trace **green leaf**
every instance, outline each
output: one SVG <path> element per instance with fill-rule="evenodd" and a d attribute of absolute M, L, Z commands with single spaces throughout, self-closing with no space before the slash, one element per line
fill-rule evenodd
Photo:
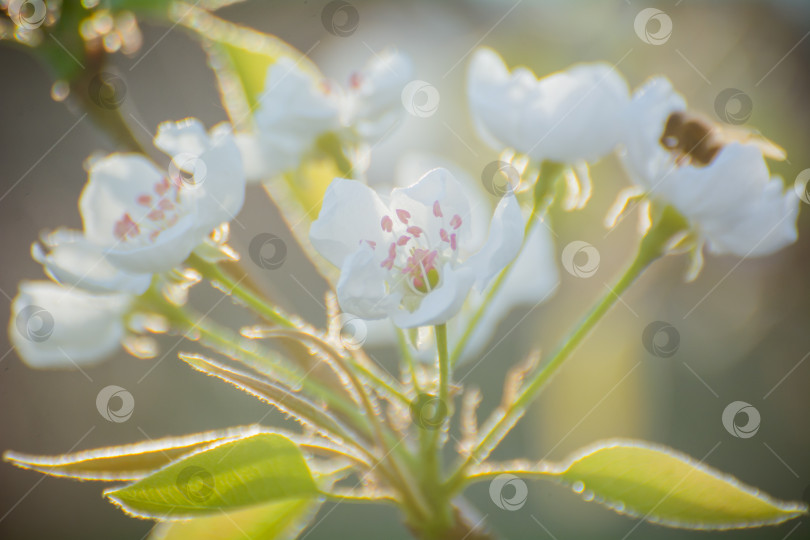
<path fill-rule="evenodd" d="M 130 485 L 105 491 L 105 495 L 126 512 L 139 517 L 174 519 L 199 516 L 233 510 L 259 504 L 317 497 L 319 491 L 301 452 L 292 441 L 280 435 L 262 433 L 246 438 L 217 445 L 181 459 Z"/>
<path fill-rule="evenodd" d="M 149 540 L 243 540 L 247 538 L 255 540 L 272 540 L 284 538 L 293 538 L 307 525 L 309 520 L 316 514 L 323 501 L 319 499 L 296 499 L 252 507 L 247 509 L 184 521 L 162 523 L 156 527 Z"/>
<path fill-rule="evenodd" d="M 804 504 L 778 501 L 739 481 L 685 455 L 668 448 L 635 441 L 617 440 L 600 443 L 581 452 L 565 464 L 545 472 L 561 479 L 589 499 L 594 498 L 621 513 L 637 516 L 649 521 L 675 527 L 698 529 L 732 529 L 776 524 L 801 516 L 808 511 Z"/>
<path fill-rule="evenodd" d="M 201 40 L 208 55 L 210 64 L 216 76 L 223 102 L 233 124 L 242 129 L 250 128 L 250 113 L 257 107 L 264 88 L 268 68 L 281 58 L 289 58 L 295 61 L 299 68 L 317 78 L 321 76 L 317 67 L 302 53 L 276 36 L 263 33 L 251 28 L 235 24 L 219 18 L 204 10 L 186 3 L 179 3 L 175 13 L 177 23 L 194 31 Z"/>
<path fill-rule="evenodd" d="M 229 441 L 254 435 L 265 430 L 258 426 L 245 426 L 175 437 L 169 437 L 120 446 L 103 447 L 74 453 L 54 456 L 40 456 L 9 451 L 4 454 L 5 460 L 21 468 L 34 470 L 48 475 L 83 480 L 115 481 L 128 480 L 137 480 L 146 476 L 155 470 L 194 452 L 218 442 Z"/>

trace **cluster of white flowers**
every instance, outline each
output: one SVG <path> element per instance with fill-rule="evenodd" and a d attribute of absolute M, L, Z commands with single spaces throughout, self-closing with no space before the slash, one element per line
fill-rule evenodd
<path fill-rule="evenodd" d="M 333 133 L 346 147 L 369 145 L 395 128 L 403 112 L 402 92 L 413 74 L 409 59 L 392 51 L 377 56 L 343 88 L 291 59 L 281 58 L 270 67 L 250 133 L 234 133 L 227 123 L 207 131 L 199 121 L 191 119 L 161 124 L 153 144 L 172 159 L 167 171 L 141 154 L 112 154 L 89 165 L 89 179 L 79 201 L 83 231 L 58 230 L 44 235 L 31 252 L 54 282 L 24 282 L 12 308 L 11 338 L 24 360 L 34 367 L 56 367 L 95 362 L 114 350 L 128 330 L 125 321 L 136 297 L 144 293 L 159 275 L 180 266 L 192 252 L 202 253 L 213 229 L 234 218 L 242 208 L 247 182 L 268 180 L 298 167 L 320 137 Z M 672 124 L 685 113 L 685 102 L 663 77 L 650 80 L 632 95 L 624 78 L 611 66 L 599 63 L 578 65 L 540 79 L 524 68 L 510 71 L 494 50 L 480 49 L 473 54 L 468 73 L 467 90 L 471 115 L 479 136 L 496 151 L 515 151 L 537 165 L 548 161 L 564 164 L 572 173 L 578 208 L 585 204 L 591 190 L 587 165 L 617 151 L 639 192 L 658 204 L 671 205 L 690 222 L 692 247 L 698 254 L 705 243 L 712 252 L 749 256 L 769 254 L 796 240 L 797 197 L 785 191 L 780 179 L 771 176 L 761 149 L 753 140 L 720 144 L 708 159 L 697 159 L 671 132 Z M 384 197 L 355 178 L 335 178 L 326 192 L 319 216 L 309 231 L 313 246 L 342 272 L 335 288 L 343 311 L 366 320 L 391 319 L 397 327 L 410 328 L 446 323 L 468 305 L 477 306 L 492 279 L 517 258 L 508 280 L 487 313 L 500 315 L 517 303 L 538 303 L 557 286 L 552 241 L 543 223 L 533 224 L 524 240 L 525 216 L 517 195 L 508 190 L 491 210 L 478 185 L 446 165 L 404 182 Z"/>

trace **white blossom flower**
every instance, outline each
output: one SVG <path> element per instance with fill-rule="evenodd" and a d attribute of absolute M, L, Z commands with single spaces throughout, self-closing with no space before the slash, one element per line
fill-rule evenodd
<path fill-rule="evenodd" d="M 9 331 L 10 339 L 18 353 L 25 363 L 34 368 L 73 368 L 97 363 L 115 351 L 125 334 L 124 316 L 129 308 L 131 296 L 124 294 L 113 294 L 97 295 L 78 289 L 70 289 L 48 281 L 21 282 L 18 294 L 13 302 Z"/>
<path fill-rule="evenodd" d="M 342 270 L 337 287 L 338 300 L 343 311 L 364 319 L 379 319 L 390 317 L 398 327 L 407 328 L 445 323 L 458 312 L 474 285 L 479 290 L 518 254 L 523 238 L 524 221 L 514 194 L 505 195 L 495 210 L 487 239 L 477 243 L 471 234 L 471 210 L 463 189 L 446 169 L 434 169 L 412 186 L 393 190 L 387 202 L 361 182 L 337 178 L 329 185 L 319 217 L 310 228 L 310 238 L 317 251 Z"/>
<path fill-rule="evenodd" d="M 88 182 L 81 195 L 79 203 L 84 232 L 60 230 L 44 237 L 44 244 L 32 247 L 33 257 L 45 266 L 46 272 L 56 280 L 94 291 L 123 291 L 140 294 L 148 287 L 152 273 L 166 271 L 182 263 L 216 226 L 232 219 L 240 210 L 244 201 L 245 180 L 239 152 L 227 126 L 222 124 L 214 128 L 209 135 L 198 120 L 189 119 L 180 122 L 160 124 L 155 141 L 156 146 L 173 157 L 168 171 L 162 171 L 149 159 L 139 154 L 112 154 L 91 164 Z"/>
<path fill-rule="evenodd" d="M 306 70 L 290 58 L 281 58 L 269 68 L 259 106 L 254 115 L 256 133 L 241 133 L 237 135 L 237 143 L 242 153 L 249 181 L 267 180 L 297 167 L 307 152 L 311 150 L 319 137 L 328 133 L 335 133 L 351 144 L 370 143 L 380 138 L 398 122 L 404 111 L 401 105 L 401 92 L 411 75 L 411 62 L 404 56 L 391 50 L 373 57 L 361 71 L 353 73 L 345 89 L 317 73 Z"/>
<path fill-rule="evenodd" d="M 448 322 L 448 335 L 451 342 L 456 342 L 464 332 L 476 312 L 484 306 L 483 314 L 459 358 L 460 362 L 473 361 L 485 354 L 485 347 L 495 335 L 498 324 L 512 311 L 519 308 L 532 308 L 550 298 L 559 284 L 559 276 L 556 253 L 552 236 L 548 225 L 538 220 L 532 226 L 520 252 L 513 262 L 505 280 L 497 293 L 487 301 L 491 285 L 480 291 L 473 289 L 456 317 Z M 397 185 L 407 185 L 409 179 L 421 177 L 425 172 L 438 167 L 445 167 L 459 181 L 470 204 L 471 216 L 471 234 L 477 243 L 484 240 L 490 219 L 493 197 L 483 187 L 480 181 L 475 180 L 456 164 L 436 155 L 419 153 L 407 155 L 399 162 L 395 176 Z M 397 337 L 390 322 L 386 320 L 364 322 L 368 329 L 365 344 L 375 346 L 388 346 L 397 344 Z M 427 361 L 432 359 L 435 352 L 433 344 L 425 341 L 416 352 Z"/>
<path fill-rule="evenodd" d="M 686 111 L 685 99 L 675 92 L 667 78 L 659 77 L 649 81 L 634 94 L 627 120 L 626 150 L 623 161 L 633 181 L 653 199 L 673 206 L 689 221 L 697 242 L 695 254 L 699 259 L 703 241 L 714 254 L 732 254 L 745 257 L 770 254 L 795 241 L 799 200 L 791 190 L 786 191 L 780 178 L 771 176 L 762 151 L 753 138 L 747 142 L 726 142 L 716 145 L 722 131 L 721 127 L 708 125 L 708 131 L 690 141 L 691 133 L 681 132 L 665 133 L 673 113 Z M 713 147 L 706 147 L 707 155 L 701 149 L 701 144 L 708 144 L 710 139 Z M 683 129 L 700 129 L 695 123 Z M 691 148 L 678 148 L 687 143 Z M 679 114 L 672 121 L 679 120 Z"/>
<path fill-rule="evenodd" d="M 621 140 L 622 121 L 629 101 L 629 91 L 626 81 L 613 67 L 605 63 L 579 64 L 539 79 L 527 68 L 518 68 L 510 72 L 501 57 L 491 49 L 481 47 L 473 55 L 468 72 L 467 89 L 470 108 L 475 126 L 482 139 L 494 149 L 511 148 L 539 162 L 546 160 L 564 163 L 592 162 L 611 152 Z"/>

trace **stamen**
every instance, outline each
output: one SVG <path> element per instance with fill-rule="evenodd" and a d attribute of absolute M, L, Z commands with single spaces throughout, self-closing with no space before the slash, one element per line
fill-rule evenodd
<path fill-rule="evenodd" d="M 401 222 L 407 225 L 409 220 L 411 216 L 409 212 L 407 210 L 401 209 L 397 209 L 396 212 L 397 216 Z"/>
<path fill-rule="evenodd" d="M 390 270 L 392 269 L 396 256 L 396 243 L 391 243 L 389 247 L 388 256 L 385 260 L 382 261 L 381 266 Z"/>
<path fill-rule="evenodd" d="M 125 213 L 119 221 L 114 224 L 114 236 L 120 240 L 125 240 L 129 237 L 135 237 L 140 233 L 140 229 L 128 213 Z"/>
<path fill-rule="evenodd" d="M 391 232 L 393 227 L 393 221 L 390 216 L 384 216 L 381 221 L 381 225 L 382 229 L 386 232 Z"/>
<path fill-rule="evenodd" d="M 136 201 L 140 204 L 145 206 L 149 206 L 151 205 L 152 197 L 148 194 L 142 194 L 137 197 Z"/>
<path fill-rule="evenodd" d="M 420 227 L 414 226 L 410 226 L 405 230 L 415 238 L 419 238 L 423 232 L 423 231 Z"/>
<path fill-rule="evenodd" d="M 454 229 L 458 229 L 462 224 L 462 220 L 460 216 L 456 214 L 451 219 L 450 224 Z"/>
<path fill-rule="evenodd" d="M 433 213 L 435 217 L 441 217 L 443 216 L 440 205 L 439 201 L 438 200 L 434 202 L 433 207 Z"/>
<path fill-rule="evenodd" d="M 403 235 L 399 237 L 397 241 L 397 245 L 402 246 L 408 243 L 410 239 L 410 237 L 406 235 Z"/>
<path fill-rule="evenodd" d="M 169 191 L 171 185 L 168 178 L 164 177 L 161 182 L 156 183 L 154 187 L 156 193 L 161 196 L 165 194 L 165 193 Z"/>

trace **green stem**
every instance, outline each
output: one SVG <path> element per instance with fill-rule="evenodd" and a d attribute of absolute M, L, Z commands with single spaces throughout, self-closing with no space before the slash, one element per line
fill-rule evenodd
<path fill-rule="evenodd" d="M 562 176 L 566 169 L 565 165 L 552 162 L 544 162 L 541 167 L 541 173 L 536 182 L 534 192 L 534 202 L 532 211 L 525 225 L 523 241 L 524 246 L 535 220 L 545 213 L 552 201 L 552 193 L 557 182 Z M 484 299 L 477 309 L 454 348 L 449 363 L 454 367 L 460 360 L 468 341 L 476 330 L 486 310 L 505 282 L 514 263 L 513 261 L 503 269 L 489 288 Z"/>
<path fill-rule="evenodd" d="M 485 297 L 473 315 L 460 338 L 457 342 L 450 357 L 450 366 L 455 367 L 460 360 L 466 346 L 469 340 L 477 329 L 480 322 L 487 309 L 505 282 L 513 265 L 514 261 L 501 270 L 501 271 L 486 293 Z M 535 206 L 526 224 L 524 234 L 524 244 L 534 221 L 538 215 L 538 207 Z"/>
<path fill-rule="evenodd" d="M 285 327 L 294 328 L 294 323 L 271 307 L 256 293 L 241 285 L 241 280 L 234 279 L 231 275 L 224 271 L 216 264 L 211 263 L 192 253 L 187 262 L 211 282 L 217 282 L 227 289 L 227 292 L 237 298 L 269 322 Z"/>
<path fill-rule="evenodd" d="M 625 272 L 612 288 L 605 294 L 582 320 L 546 365 L 541 368 L 525 385 L 511 404 L 507 406 L 503 414 L 483 437 L 467 458 L 451 476 L 447 483 L 449 491 L 453 492 L 463 486 L 466 479 L 465 474 L 470 465 L 484 460 L 510 430 L 547 383 L 595 326 L 605 315 L 620 297 L 651 263 L 665 254 L 666 246 L 671 238 L 686 227 L 683 218 L 668 206 L 659 215 L 659 219 L 643 239 L 636 257 Z"/>
<path fill-rule="evenodd" d="M 448 352 L 447 329 L 446 324 L 441 324 L 434 327 L 438 354 L 439 378 L 439 400 L 449 409 L 450 364 Z"/>
<path fill-rule="evenodd" d="M 418 379 L 416 367 L 416 361 L 410 351 L 405 333 L 402 329 L 397 328 L 396 331 L 398 344 L 401 357 L 406 362 L 415 395 L 420 395 L 422 392 Z"/>
<path fill-rule="evenodd" d="M 423 492 L 430 502 L 432 511 L 431 519 L 423 524 L 422 530 L 427 538 L 444 538 L 444 534 L 452 525 L 452 510 L 449 504 L 449 499 L 442 488 L 442 465 L 440 441 L 443 424 L 451 414 L 449 390 L 451 374 L 446 324 L 434 326 L 438 357 L 439 379 L 439 387 L 438 396 L 440 409 L 445 415 L 441 420 L 441 424 L 430 429 L 423 428 L 420 437 L 420 446 L 424 466 L 421 472 L 421 483 L 423 487 Z"/>

